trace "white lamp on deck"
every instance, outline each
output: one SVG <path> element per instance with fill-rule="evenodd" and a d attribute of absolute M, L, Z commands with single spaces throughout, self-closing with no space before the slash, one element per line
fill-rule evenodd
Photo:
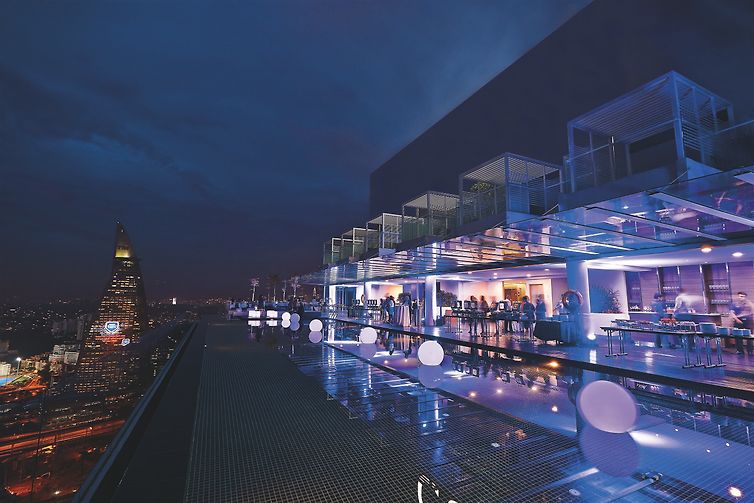
<path fill-rule="evenodd" d="M 421 344 L 417 352 L 419 361 L 424 365 L 431 366 L 436 366 L 442 363 L 444 356 L 444 352 L 441 345 L 435 341 L 426 341 Z"/>
<path fill-rule="evenodd" d="M 377 339 L 377 331 L 372 327 L 365 327 L 361 329 L 359 337 L 359 342 L 363 344 L 374 344 Z"/>
<path fill-rule="evenodd" d="M 310 321 L 309 325 L 309 329 L 312 331 L 317 332 L 321 332 L 323 328 L 323 325 L 320 319 L 314 319 Z"/>

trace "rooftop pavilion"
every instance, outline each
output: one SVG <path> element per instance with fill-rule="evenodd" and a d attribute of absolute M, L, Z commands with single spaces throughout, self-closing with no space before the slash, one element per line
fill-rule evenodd
<path fill-rule="evenodd" d="M 340 260 L 340 251 L 342 242 L 342 238 L 331 238 L 324 242 L 323 249 L 323 263 L 325 266 L 336 263 Z"/>
<path fill-rule="evenodd" d="M 580 259 L 595 259 L 608 256 L 640 254 L 678 248 L 698 247 L 702 244 L 751 239 L 754 223 L 754 167 L 715 173 L 596 202 L 586 206 L 493 226 L 487 229 L 398 250 L 394 252 L 350 263 L 342 263 L 304 276 L 302 280 L 309 284 L 342 284 L 451 273 L 534 264 L 557 263 Z"/>
<path fill-rule="evenodd" d="M 395 249 L 401 242 L 402 215 L 387 213 L 383 213 L 378 216 L 368 221 L 366 225 L 367 235 L 367 251 L 386 249 Z"/>
<path fill-rule="evenodd" d="M 733 106 L 726 100 L 675 72 L 671 71 L 644 85 L 568 122 L 568 137 L 569 151 L 564 164 L 564 190 L 566 194 L 581 193 L 576 200 L 582 203 L 605 195 L 609 190 L 611 195 L 618 195 L 619 191 L 638 184 L 635 177 L 641 176 L 645 187 L 647 183 L 658 185 L 682 178 L 688 178 L 711 171 L 704 165 L 713 157 L 711 136 L 733 125 Z M 574 198 L 564 197 L 567 203 Z M 570 208 L 579 204 L 569 203 Z"/>
<path fill-rule="evenodd" d="M 515 221 L 534 215 L 542 215 L 556 208 L 561 187 L 560 166 L 510 153 L 505 153 L 460 175 L 459 180 L 460 208 L 460 225 L 467 225 L 474 222 L 487 223 L 495 223 Z"/>
<path fill-rule="evenodd" d="M 416 240 L 430 240 L 434 238 L 442 238 L 450 235 L 457 226 L 460 197 L 454 194 L 432 191 L 428 191 L 402 205 L 402 242 L 404 243 Z"/>
<path fill-rule="evenodd" d="M 362 256 L 366 250 L 366 242 L 367 232 L 365 228 L 354 227 L 345 232 L 341 236 L 341 242 L 339 260 L 344 261 L 353 260 Z"/>

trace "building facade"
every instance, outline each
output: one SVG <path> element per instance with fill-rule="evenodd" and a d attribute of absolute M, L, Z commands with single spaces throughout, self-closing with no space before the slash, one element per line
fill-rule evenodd
<path fill-rule="evenodd" d="M 122 224 L 117 223 L 115 245 L 111 277 L 87 335 L 79 359 L 76 384 L 77 392 L 113 392 L 117 394 L 125 391 L 130 385 L 133 378 L 135 365 L 131 354 L 124 349 L 130 344 L 138 341 L 142 333 L 148 329 L 145 292 L 138 259 L 134 252 L 131 242 Z"/>

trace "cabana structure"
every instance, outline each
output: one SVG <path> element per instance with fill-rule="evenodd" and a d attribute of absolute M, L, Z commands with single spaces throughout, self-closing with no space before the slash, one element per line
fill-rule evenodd
<path fill-rule="evenodd" d="M 510 153 L 505 153 L 462 174 L 459 178 L 460 210 L 460 224 L 465 225 L 475 222 L 499 223 L 519 220 L 535 215 L 542 215 L 556 208 L 561 187 L 560 166 Z"/>
<path fill-rule="evenodd" d="M 415 240 L 448 237 L 457 226 L 460 199 L 458 195 L 433 191 L 429 191 L 403 204 L 402 209 L 402 225 L 401 230 L 403 243 Z"/>
<path fill-rule="evenodd" d="M 401 242 L 402 215 L 387 213 L 383 213 L 378 216 L 368 221 L 366 225 L 367 235 L 367 251 L 385 249 L 395 249 Z"/>
<path fill-rule="evenodd" d="M 690 177 L 706 173 L 701 165 L 711 155 L 709 142 L 704 140 L 711 135 L 733 124 L 733 107 L 729 102 L 675 72 L 670 72 L 637 89 L 596 108 L 568 122 L 569 154 L 565 161 L 564 192 L 571 193 L 592 188 L 601 189 L 604 184 L 640 174 L 650 183 L 667 183 L 679 177 Z M 659 177 L 657 170 L 662 170 L 665 176 Z"/>
<path fill-rule="evenodd" d="M 364 228 L 352 228 L 341 235 L 340 260 L 352 260 L 361 257 L 366 251 L 366 246 L 367 230 Z"/>
<path fill-rule="evenodd" d="M 341 238 L 332 238 L 324 242 L 323 249 L 323 264 L 326 265 L 337 263 L 340 259 Z"/>

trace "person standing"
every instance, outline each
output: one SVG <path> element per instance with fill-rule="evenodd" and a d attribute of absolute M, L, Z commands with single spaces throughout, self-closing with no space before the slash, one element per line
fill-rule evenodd
<path fill-rule="evenodd" d="M 521 324 L 524 334 L 531 336 L 531 332 L 532 322 L 535 316 L 535 312 L 536 308 L 529 300 L 529 296 L 525 296 L 522 298 L 522 302 L 520 306 L 521 318 Z"/>
<path fill-rule="evenodd" d="M 542 294 L 537 295 L 535 310 L 536 321 L 539 321 L 545 319 L 547 310 L 546 304 L 544 300 L 544 295 Z"/>
<path fill-rule="evenodd" d="M 503 306 L 504 332 L 509 333 L 513 333 L 513 325 L 512 327 L 513 319 L 513 313 L 512 304 L 509 299 L 504 299 Z"/>
<path fill-rule="evenodd" d="M 391 294 L 387 299 L 386 306 L 388 317 L 388 323 L 394 323 L 395 305 L 396 305 L 394 297 Z"/>
<path fill-rule="evenodd" d="M 735 328 L 752 330 L 752 318 L 754 311 L 754 306 L 748 298 L 747 292 L 739 291 L 736 298 L 731 305 L 730 310 L 731 317 L 733 318 Z M 743 339 L 736 337 L 735 340 L 737 354 L 744 354 L 743 345 Z M 749 355 L 754 354 L 754 347 L 753 342 L 750 338 L 747 342 L 747 351 Z"/>
<path fill-rule="evenodd" d="M 651 306 L 653 314 L 653 321 L 657 324 L 661 323 L 662 318 L 666 316 L 666 307 L 664 295 L 658 291 L 654 296 Z M 667 334 L 659 334 L 655 334 L 655 348 L 663 348 L 662 340 L 664 339 L 666 345 L 671 348 L 675 348 L 675 344 L 669 344 L 668 338 Z"/>

